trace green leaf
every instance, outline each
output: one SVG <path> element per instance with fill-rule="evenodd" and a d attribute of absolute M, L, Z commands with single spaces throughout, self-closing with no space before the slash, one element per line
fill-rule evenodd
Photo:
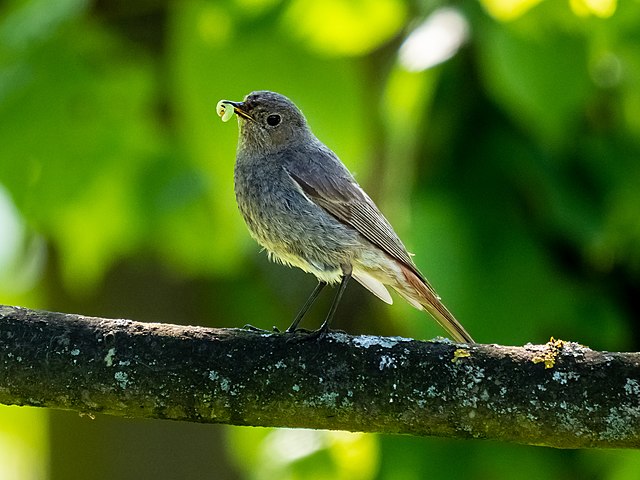
<path fill-rule="evenodd" d="M 582 119 L 583 109 L 592 88 L 588 70 L 587 42 L 583 37 L 550 27 L 544 32 L 531 32 L 527 29 L 518 30 L 517 25 L 503 26 L 487 20 L 477 36 L 479 53 L 480 71 L 488 92 L 495 100 L 520 127 L 548 147 L 562 148 L 571 140 Z"/>

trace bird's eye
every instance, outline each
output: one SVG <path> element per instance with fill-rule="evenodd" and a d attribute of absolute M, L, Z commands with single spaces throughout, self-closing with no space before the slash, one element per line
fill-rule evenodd
<path fill-rule="evenodd" d="M 281 122 L 281 118 L 280 115 L 274 114 L 268 116 L 266 121 L 269 126 L 276 126 Z"/>

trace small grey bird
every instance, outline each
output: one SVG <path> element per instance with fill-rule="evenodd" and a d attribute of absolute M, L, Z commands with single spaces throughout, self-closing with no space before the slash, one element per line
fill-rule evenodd
<path fill-rule="evenodd" d="M 312 335 L 320 336 L 329 330 L 332 318 L 351 276 L 384 302 L 391 304 L 392 300 L 386 286 L 390 286 L 418 310 L 426 309 L 455 341 L 473 343 L 473 339 L 441 302 L 439 297 L 418 269 L 401 241 L 387 220 L 335 154 L 312 134 L 301 111 L 286 96 L 270 91 L 258 91 L 248 94 L 242 102 L 221 100 L 218 112 L 226 121 L 231 115 L 226 109 L 232 109 L 238 117 L 239 137 L 234 175 L 237 204 L 253 238 L 267 250 L 271 259 L 316 275 L 319 283 L 286 332 L 294 332 L 302 318 L 326 284 L 340 284 L 325 321 Z"/>

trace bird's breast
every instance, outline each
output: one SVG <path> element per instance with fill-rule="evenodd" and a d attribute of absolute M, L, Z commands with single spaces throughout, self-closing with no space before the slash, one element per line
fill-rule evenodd
<path fill-rule="evenodd" d="M 239 209 L 254 239 L 268 250 L 271 254 L 284 263 L 299 267 L 319 277 L 319 272 L 335 272 L 343 265 L 351 262 L 361 244 L 357 232 L 339 221 L 309 199 L 282 167 L 266 160 L 259 162 L 249 162 L 239 158 L 235 168 L 235 192 Z"/>

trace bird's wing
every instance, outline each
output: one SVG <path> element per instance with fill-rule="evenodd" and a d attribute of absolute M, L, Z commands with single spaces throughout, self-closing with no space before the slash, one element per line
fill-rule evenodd
<path fill-rule="evenodd" d="M 401 262 L 422 279 L 424 278 L 417 268 L 403 244 L 387 220 L 374 203 L 358 184 L 349 172 L 330 150 L 319 148 L 306 157 L 305 161 L 295 161 L 287 162 L 285 168 L 290 177 L 294 180 L 309 199 L 343 223 L 352 227 L 368 240 L 393 258 Z"/>

